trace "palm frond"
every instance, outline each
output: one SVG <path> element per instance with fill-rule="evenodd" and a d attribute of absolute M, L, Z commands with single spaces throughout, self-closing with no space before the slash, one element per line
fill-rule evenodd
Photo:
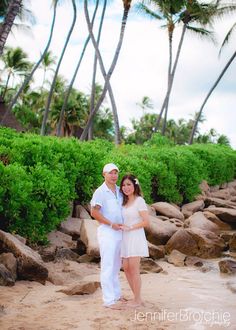
<path fill-rule="evenodd" d="M 216 40 L 214 32 L 212 31 L 207 30 L 203 28 L 199 27 L 189 26 L 188 24 L 187 29 L 191 32 L 192 32 L 202 38 L 205 38 L 212 41 L 215 45 L 217 43 Z"/>
<path fill-rule="evenodd" d="M 219 52 L 219 57 L 221 54 L 222 50 L 224 46 L 228 43 L 231 36 L 234 31 L 234 30 L 236 27 L 236 22 L 235 22 L 228 32 L 223 41 Z"/>
<path fill-rule="evenodd" d="M 150 18 L 150 19 L 154 19 L 161 20 L 163 17 L 152 10 L 142 3 L 139 3 L 135 5 L 134 8 L 137 12 L 137 13 L 142 14 Z"/>

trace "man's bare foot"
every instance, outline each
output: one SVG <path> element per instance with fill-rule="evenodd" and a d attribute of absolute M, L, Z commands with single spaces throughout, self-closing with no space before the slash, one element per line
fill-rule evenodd
<path fill-rule="evenodd" d="M 121 303 L 115 303 L 117 304 L 105 305 L 103 306 L 106 308 L 107 308 L 115 310 L 119 310 L 123 309 L 123 307 Z"/>

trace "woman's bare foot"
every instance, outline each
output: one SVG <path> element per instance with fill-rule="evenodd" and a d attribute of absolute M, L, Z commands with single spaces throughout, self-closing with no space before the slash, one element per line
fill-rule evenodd
<path fill-rule="evenodd" d="M 123 303 L 127 303 L 128 301 L 128 299 L 124 297 L 120 297 L 117 301 Z"/>
<path fill-rule="evenodd" d="M 134 300 L 126 304 L 127 307 L 134 308 L 140 307 L 144 306 L 144 303 L 141 301 L 134 301 Z"/>

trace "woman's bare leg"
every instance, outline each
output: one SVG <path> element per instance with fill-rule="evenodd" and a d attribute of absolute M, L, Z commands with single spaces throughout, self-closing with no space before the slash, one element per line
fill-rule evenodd
<path fill-rule="evenodd" d="M 134 301 L 129 305 L 138 306 L 142 304 L 141 295 L 141 286 L 140 267 L 140 257 L 130 257 L 129 260 L 129 270 L 130 278 L 132 285 L 132 290 L 134 294 Z"/>
<path fill-rule="evenodd" d="M 134 294 L 132 279 L 130 272 L 129 259 L 131 258 L 123 258 L 123 267 L 127 280 L 132 291 Z"/>

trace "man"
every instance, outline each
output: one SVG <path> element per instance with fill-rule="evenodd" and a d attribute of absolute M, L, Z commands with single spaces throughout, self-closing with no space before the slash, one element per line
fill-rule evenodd
<path fill-rule="evenodd" d="M 100 277 L 103 296 L 104 307 L 115 308 L 115 304 L 120 300 L 122 300 L 119 278 L 119 273 L 121 265 L 121 261 L 120 252 L 122 236 L 122 231 L 120 227 L 123 223 L 121 211 L 123 198 L 118 186 L 116 184 L 118 177 L 119 169 L 115 164 L 109 163 L 104 166 L 103 170 L 104 182 L 94 193 L 91 202 L 91 214 L 100 224 L 97 231 L 101 260 L 101 272 Z"/>

